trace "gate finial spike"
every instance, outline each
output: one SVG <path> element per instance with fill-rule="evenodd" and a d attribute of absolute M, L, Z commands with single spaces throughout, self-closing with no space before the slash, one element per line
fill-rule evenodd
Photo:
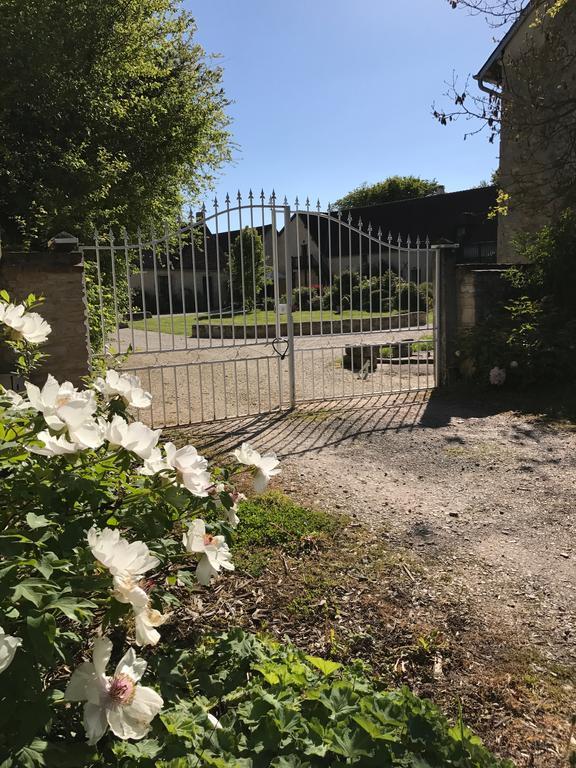
<path fill-rule="evenodd" d="M 295 203 L 295 208 L 298 209 L 299 207 L 299 199 L 297 195 L 296 194 Z"/>
<path fill-rule="evenodd" d="M 398 246 L 401 246 L 402 244 L 402 237 L 400 233 L 399 232 L 397 239 Z"/>
<path fill-rule="evenodd" d="M 289 205 L 288 201 L 287 196 L 284 196 L 283 204 L 284 206 L 288 206 Z"/>
<path fill-rule="evenodd" d="M 273 205 L 276 200 L 275 190 L 273 189 L 271 194 L 271 198 L 270 198 L 273 203 Z"/>
<path fill-rule="evenodd" d="M 213 206 L 215 210 L 215 212 L 218 208 L 218 203 L 217 196 L 215 196 L 213 202 Z"/>
<path fill-rule="evenodd" d="M 363 224 L 361 216 L 359 216 L 358 223 L 358 227 L 361 231 L 363 227 Z"/>
<path fill-rule="evenodd" d="M 430 239 L 428 235 L 427 234 L 425 242 L 427 249 L 430 245 Z"/>
<path fill-rule="evenodd" d="M 226 206 L 229 206 L 230 202 L 230 197 L 228 193 L 226 193 L 225 202 Z"/>
<path fill-rule="evenodd" d="M 99 233 L 98 228 L 94 228 L 93 234 L 93 238 L 96 242 L 99 238 Z"/>
<path fill-rule="evenodd" d="M 260 199 L 263 205 L 264 204 L 265 196 L 264 190 L 262 189 L 261 188 Z"/>
<path fill-rule="evenodd" d="M 114 237 L 114 233 L 112 228 L 111 226 L 108 232 L 108 236 L 111 243 L 113 243 L 115 238 Z"/>
<path fill-rule="evenodd" d="M 348 212 L 347 221 L 348 225 L 351 226 L 352 222 L 352 217 L 350 209 Z"/>
<path fill-rule="evenodd" d="M 318 212 L 320 212 L 321 208 L 321 204 L 319 199 L 318 197 L 316 207 Z"/>
<path fill-rule="evenodd" d="M 332 210 L 332 206 L 330 202 L 328 202 L 327 207 L 327 213 L 330 214 Z"/>
<path fill-rule="evenodd" d="M 249 191 L 248 198 L 251 204 L 253 200 L 253 193 L 250 187 Z"/>
<path fill-rule="evenodd" d="M 240 205 L 242 198 L 240 190 L 238 190 L 236 198 L 238 201 Z"/>
<path fill-rule="evenodd" d="M 339 208 L 338 207 L 337 213 L 337 217 L 340 222 L 342 218 L 342 210 Z"/>
<path fill-rule="evenodd" d="M 121 235 L 124 241 L 126 242 L 128 238 L 128 234 L 126 226 L 122 226 L 121 229 Z"/>
<path fill-rule="evenodd" d="M 205 214 L 206 212 L 206 207 L 205 202 L 203 202 L 201 208 L 202 213 Z"/>
<path fill-rule="evenodd" d="M 310 202 L 309 197 L 307 197 L 305 203 L 307 209 L 309 210 L 310 206 Z"/>
<path fill-rule="evenodd" d="M 391 231 L 389 231 L 387 239 L 389 244 L 391 243 L 393 239 Z"/>
<path fill-rule="evenodd" d="M 416 247 L 419 248 L 420 246 L 421 241 L 419 235 L 418 235 L 416 239 Z"/>
<path fill-rule="evenodd" d="M 378 239 L 382 239 L 382 230 L 380 226 L 379 225 L 377 235 Z"/>
<path fill-rule="evenodd" d="M 411 246 L 411 238 L 409 234 L 408 235 L 406 241 L 406 243 L 409 249 Z"/>
<path fill-rule="evenodd" d="M 370 236 L 372 232 L 372 227 L 371 222 L 369 222 L 367 228 L 367 232 Z"/>

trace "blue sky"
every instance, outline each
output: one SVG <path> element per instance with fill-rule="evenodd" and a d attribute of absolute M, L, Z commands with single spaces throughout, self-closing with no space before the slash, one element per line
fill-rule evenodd
<path fill-rule="evenodd" d="M 234 140 L 238 145 L 234 164 L 225 167 L 216 188 L 219 199 L 228 192 L 275 189 L 281 195 L 319 198 L 324 206 L 364 181 L 373 182 L 394 174 L 412 174 L 439 180 L 450 191 L 467 188 L 489 177 L 497 165 L 497 149 L 482 135 L 462 140 L 470 125 L 462 121 L 442 128 L 430 115 L 433 100 L 439 102 L 454 69 L 464 76 L 475 73 L 494 47 L 494 33 L 481 17 L 471 17 L 463 11 L 453 11 L 445 0 L 293 0 L 284 3 L 272 0 L 184 0 L 198 23 L 197 39 L 209 53 L 220 53 L 227 96 L 235 102 L 229 107 Z"/>

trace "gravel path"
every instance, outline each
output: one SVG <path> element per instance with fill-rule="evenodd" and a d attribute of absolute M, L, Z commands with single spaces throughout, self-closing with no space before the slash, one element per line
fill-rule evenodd
<path fill-rule="evenodd" d="M 576 553 L 574 531 L 576 520 L 576 431 L 562 426 L 551 426 L 536 417 L 517 414 L 507 408 L 464 402 L 437 395 L 409 394 L 365 400 L 362 409 L 324 404 L 302 408 L 291 414 L 262 416 L 228 423 L 225 431 L 216 424 L 177 433 L 179 441 L 192 438 L 210 453 L 225 453 L 246 438 L 261 448 L 275 449 L 284 460 L 280 486 L 296 499 L 350 515 L 382 531 L 394 546 L 415 551 L 428 562 L 431 593 L 440 588 L 472 604 L 490 626 L 508 628 L 515 641 L 537 649 L 543 659 L 576 669 Z"/>
<path fill-rule="evenodd" d="M 133 339 L 136 354 L 130 356 L 124 366 L 137 374 L 154 396 L 154 405 L 151 413 L 140 413 L 140 418 L 156 426 L 179 425 L 237 417 L 284 409 L 289 405 L 289 372 L 287 359 L 282 361 L 269 343 L 245 344 L 229 347 L 218 345 L 218 340 L 193 339 L 167 334 L 154 334 L 124 329 L 120 332 L 122 348 Z M 366 376 L 344 369 L 342 363 L 346 344 L 382 345 L 432 334 L 430 329 L 404 329 L 394 332 L 341 336 L 295 337 L 296 401 L 333 400 L 344 397 L 363 397 L 410 389 L 422 389 L 432 386 L 434 373 L 432 355 L 424 352 L 410 362 L 398 365 L 388 361 Z M 152 351 L 146 352 L 146 342 Z"/>

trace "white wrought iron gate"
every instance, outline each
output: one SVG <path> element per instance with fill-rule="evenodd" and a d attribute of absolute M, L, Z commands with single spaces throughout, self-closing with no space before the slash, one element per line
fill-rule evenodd
<path fill-rule="evenodd" d="M 93 359 L 116 357 L 114 364 L 138 375 L 155 396 L 152 414 L 139 414 L 158 427 L 253 415 L 293 407 L 298 403 L 315 400 L 355 399 L 434 387 L 434 315 L 435 253 L 428 240 L 394 237 L 344 212 L 298 204 L 278 203 L 275 195 L 250 195 L 218 203 L 159 233 L 96 232 L 93 244 L 83 247 L 90 305 L 98 308 L 90 316 L 90 341 Z"/>

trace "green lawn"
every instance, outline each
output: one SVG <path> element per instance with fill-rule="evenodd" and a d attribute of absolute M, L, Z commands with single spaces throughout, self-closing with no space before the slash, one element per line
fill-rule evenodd
<path fill-rule="evenodd" d="M 196 324 L 201 325 L 220 325 L 220 317 L 214 314 L 210 320 L 204 313 L 197 320 L 195 314 L 186 314 L 186 330 L 184 316 L 175 314 L 172 319 L 168 316 L 160 316 L 159 324 L 157 316 L 145 320 L 134 321 L 133 328 L 141 330 L 158 331 L 160 326 L 160 331 L 164 333 L 174 333 L 180 335 L 190 335 Z M 342 315 L 326 310 L 317 310 L 313 311 L 296 311 L 292 313 L 294 324 L 299 325 L 322 320 L 326 322 L 332 320 L 337 324 L 341 319 L 346 320 L 360 318 L 370 319 L 370 313 L 357 310 L 345 311 Z M 275 312 L 259 310 L 255 313 L 235 314 L 233 320 L 230 316 L 222 318 L 222 325 L 249 326 L 275 324 Z M 398 313 L 394 311 L 390 313 L 382 313 L 380 317 L 387 318 Z M 286 322 L 286 316 L 281 315 L 281 322 Z M 373 313 L 372 318 L 376 320 L 379 316 Z"/>

